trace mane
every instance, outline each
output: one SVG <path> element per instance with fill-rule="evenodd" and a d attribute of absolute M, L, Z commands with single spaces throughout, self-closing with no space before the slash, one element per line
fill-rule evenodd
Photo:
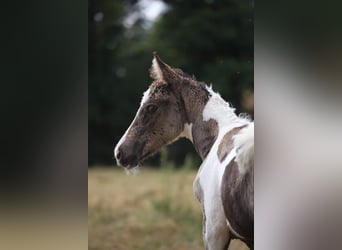
<path fill-rule="evenodd" d="M 185 78 L 192 79 L 192 80 L 196 80 L 194 76 L 191 76 L 183 71 L 179 68 L 173 68 L 174 71 L 179 75 Z"/>
<path fill-rule="evenodd" d="M 196 84 L 195 85 L 200 87 L 203 90 L 209 93 L 210 95 L 210 93 L 207 88 L 208 88 L 207 84 L 203 82 L 199 81 L 197 81 L 196 77 L 194 75 L 190 75 L 182 71 L 181 69 L 177 68 L 173 68 L 174 71 L 184 79 L 189 81 L 191 85 L 192 84 Z"/>
<path fill-rule="evenodd" d="M 196 82 L 196 84 L 197 84 L 201 87 L 206 90 L 208 86 L 207 85 L 206 83 L 199 81 L 197 81 L 196 77 L 194 75 L 190 75 L 182 71 L 181 69 L 177 68 L 173 68 L 176 73 L 184 78 L 186 78 L 188 80 Z"/>
<path fill-rule="evenodd" d="M 220 122 L 220 126 L 228 125 L 232 123 L 239 123 L 246 124 L 250 122 L 249 118 L 245 116 L 238 116 L 235 112 L 235 108 L 233 107 L 221 97 L 221 95 L 213 90 L 211 84 L 210 86 L 206 85 L 205 86 L 211 97 L 209 100 L 210 104 L 205 108 L 204 113 L 204 118 L 205 120 L 214 119 Z"/>

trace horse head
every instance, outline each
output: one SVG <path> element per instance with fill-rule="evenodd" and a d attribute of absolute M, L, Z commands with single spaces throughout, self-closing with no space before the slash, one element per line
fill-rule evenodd
<path fill-rule="evenodd" d="M 178 69 L 173 68 L 163 62 L 155 51 L 150 74 L 153 82 L 144 94 L 139 108 L 133 121 L 123 136 L 115 147 L 114 154 L 118 164 L 128 169 L 135 167 L 144 159 L 156 152 L 163 146 L 173 141 L 178 138 L 184 129 L 184 125 L 186 121 L 183 104 L 177 90 L 181 81 L 183 81 L 182 72 Z"/>

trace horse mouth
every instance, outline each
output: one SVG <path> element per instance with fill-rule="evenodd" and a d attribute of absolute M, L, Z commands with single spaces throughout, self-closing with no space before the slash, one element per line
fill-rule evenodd
<path fill-rule="evenodd" d="M 142 159 L 139 159 L 135 160 L 131 162 L 126 162 L 123 164 L 124 163 L 118 164 L 122 167 L 127 170 L 128 170 L 138 167 Z"/>
<path fill-rule="evenodd" d="M 120 159 L 116 154 L 115 158 L 118 166 L 119 166 L 125 169 L 126 170 L 130 170 L 138 167 L 143 160 L 147 158 L 154 153 L 149 151 L 138 157 L 136 156 L 139 154 L 132 154 L 134 155 L 124 159 Z"/>
<path fill-rule="evenodd" d="M 150 152 L 148 152 L 146 153 L 139 158 L 138 160 L 124 166 L 123 167 L 128 170 L 138 167 L 143 160 L 147 158 L 153 153 Z"/>
<path fill-rule="evenodd" d="M 133 165 L 130 164 L 126 166 L 123 167 L 128 170 L 138 167 L 138 164 L 131 164 Z"/>
<path fill-rule="evenodd" d="M 119 161 L 118 166 L 119 166 L 123 168 L 128 170 L 131 169 L 132 169 L 139 166 L 139 162 L 137 161 L 133 161 L 135 162 L 125 163 L 127 162 L 123 163 L 120 163 Z"/>

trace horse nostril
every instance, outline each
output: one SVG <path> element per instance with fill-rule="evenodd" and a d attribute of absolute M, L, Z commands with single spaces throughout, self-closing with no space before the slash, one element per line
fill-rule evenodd
<path fill-rule="evenodd" d="M 118 150 L 116 155 L 116 159 L 119 160 L 120 160 L 122 155 L 120 151 L 121 150 Z"/>

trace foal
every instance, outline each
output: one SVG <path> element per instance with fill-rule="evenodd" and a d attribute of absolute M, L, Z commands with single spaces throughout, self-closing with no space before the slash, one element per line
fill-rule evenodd
<path fill-rule="evenodd" d="M 116 146 L 114 152 L 118 164 L 129 170 L 135 168 L 144 159 L 157 151 L 163 146 L 171 143 L 181 137 L 186 137 L 192 142 L 197 152 L 203 161 L 193 184 L 195 194 L 201 205 L 203 216 L 203 236 L 206 250 L 220 250 L 227 249 L 232 238 L 241 239 L 253 250 L 254 218 L 253 184 L 254 170 L 254 123 L 246 119 L 238 117 L 230 106 L 216 93 L 211 88 L 185 74 L 179 69 L 173 68 L 163 62 L 155 52 L 154 57 L 150 71 L 153 81 L 148 90 L 144 93 L 140 106 L 133 121 Z"/>

